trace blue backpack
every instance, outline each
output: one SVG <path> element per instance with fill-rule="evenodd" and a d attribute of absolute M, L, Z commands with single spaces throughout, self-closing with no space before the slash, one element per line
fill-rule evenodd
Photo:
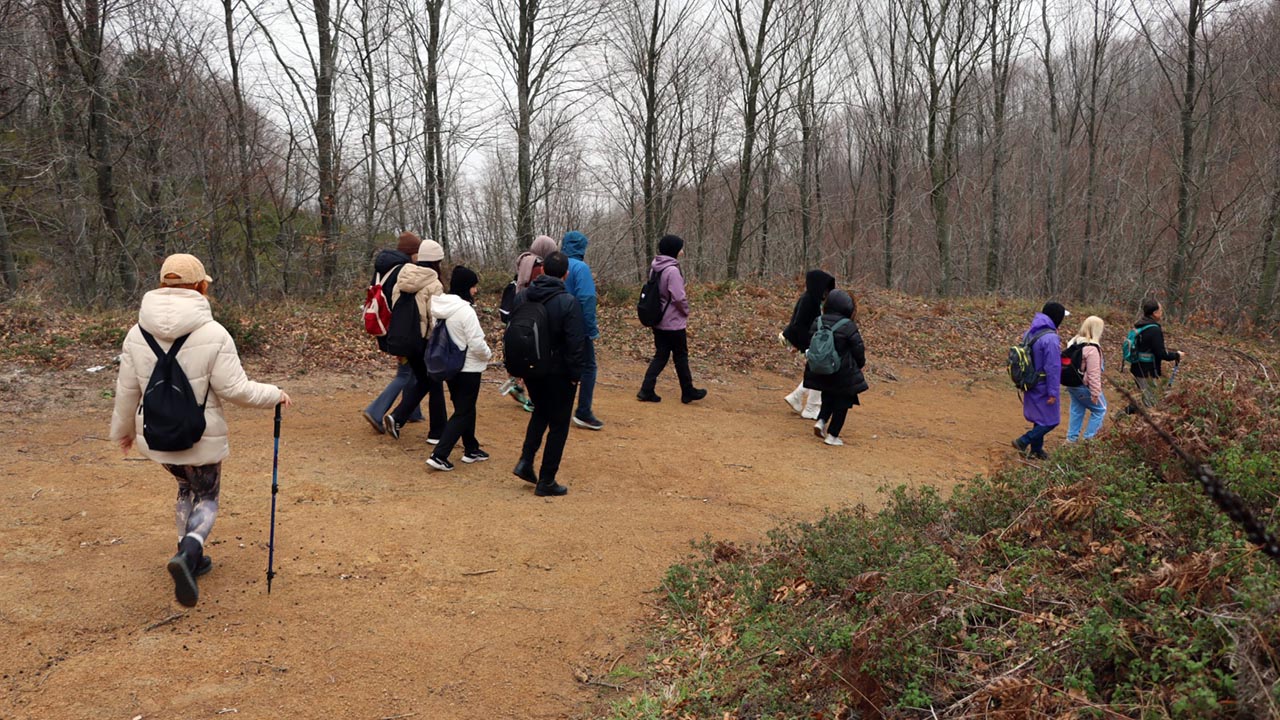
<path fill-rule="evenodd" d="M 459 349 L 449 334 L 446 321 L 440 320 L 435 325 L 430 335 L 425 352 L 424 359 L 428 374 L 435 381 L 446 381 L 451 379 L 459 373 L 465 364 L 466 354 L 466 348 Z"/>

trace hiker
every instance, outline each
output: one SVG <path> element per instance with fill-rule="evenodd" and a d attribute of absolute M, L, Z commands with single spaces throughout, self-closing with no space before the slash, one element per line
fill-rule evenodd
<path fill-rule="evenodd" d="M 1185 352 L 1168 350 L 1165 345 L 1164 334 L 1160 323 L 1163 319 L 1163 304 L 1153 299 L 1145 299 L 1142 304 L 1143 317 L 1136 321 L 1132 333 L 1136 336 L 1130 366 L 1130 370 L 1141 393 L 1143 404 L 1149 408 L 1154 406 L 1158 400 L 1162 382 L 1162 362 L 1180 362 L 1185 356 Z"/>
<path fill-rule="evenodd" d="M 469 464 L 488 460 L 489 456 L 481 447 L 475 435 L 476 425 L 476 407 L 483 373 L 492 355 L 473 305 L 478 288 L 479 276 L 473 271 L 460 265 L 453 268 L 450 281 L 450 293 L 433 298 L 430 310 L 435 321 L 444 323 L 449 336 L 454 345 L 465 351 L 465 362 L 458 373 L 446 381 L 454 410 L 443 430 L 439 443 L 426 461 L 428 466 L 441 471 L 450 471 L 455 468 L 448 458 L 458 440 L 462 439 L 464 450 L 462 462 Z"/>
<path fill-rule="evenodd" d="M 568 258 L 560 252 L 552 252 L 543 261 L 544 274 L 533 281 L 527 290 L 518 296 L 505 339 L 504 357 L 508 365 L 534 355 L 530 348 L 514 348 L 512 339 L 531 326 L 538 329 L 531 337 L 546 337 L 545 359 L 541 350 L 536 353 L 544 364 L 524 378 L 534 406 L 527 428 L 520 458 L 513 471 L 516 476 L 534 484 L 536 496 L 563 496 L 569 490 L 556 481 L 568 432 L 577 386 L 584 370 L 585 328 L 580 302 L 565 290 L 564 280 L 568 272 Z M 540 471 L 535 474 L 533 464 L 545 432 L 546 440 Z"/>
<path fill-rule="evenodd" d="M 597 318 L 597 295 L 595 283 L 590 268 L 584 260 L 589 241 L 586 235 L 578 231 L 569 231 L 562 237 L 561 248 L 569 263 L 569 271 L 565 282 L 566 290 L 578 300 L 582 308 L 585 327 L 584 368 L 578 391 L 578 406 L 571 420 L 577 426 L 592 430 L 601 430 L 604 425 L 593 413 L 593 399 L 597 373 L 597 363 L 594 340 L 599 337 Z"/>
<path fill-rule="evenodd" d="M 813 320 L 805 344 L 809 352 L 803 383 L 806 388 L 821 393 L 821 406 L 814 429 L 815 434 L 830 446 L 840 446 L 844 444 L 840 437 L 849 408 L 860 403 L 857 395 L 869 389 L 862 370 L 866 363 L 864 343 L 856 323 L 856 304 L 851 295 L 841 290 L 831 290 L 827 296 L 823 315 Z M 828 366 L 822 367 L 824 359 L 818 355 L 824 351 L 823 333 L 831 335 L 829 352 L 834 356 L 826 360 Z"/>
<path fill-rule="evenodd" d="M 514 307 L 515 299 L 518 294 L 526 291 L 534 279 L 543 273 L 543 263 L 546 256 L 558 249 L 554 239 L 545 235 L 539 235 L 531 244 L 529 250 L 522 253 L 517 257 L 515 278 L 504 295 L 500 310 L 500 314 L 505 324 Z M 519 378 L 511 377 L 499 388 L 500 395 L 510 395 L 526 412 L 533 412 L 533 403 L 520 383 Z"/>
<path fill-rule="evenodd" d="M 784 345 L 789 345 L 792 350 L 803 353 L 808 349 L 813 323 L 822 313 L 822 307 L 827 298 L 829 292 L 835 288 L 835 278 L 820 269 L 807 271 L 805 279 L 805 291 L 797 300 L 789 323 L 779 336 Z M 805 419 L 817 419 L 821 405 L 822 391 L 806 389 L 803 377 L 801 383 L 789 394 L 784 398 L 794 411 Z"/>
<path fill-rule="evenodd" d="M 1074 443 L 1080 439 L 1086 411 L 1090 413 L 1089 425 L 1084 429 L 1083 440 L 1093 439 L 1101 427 L 1107 411 L 1107 405 L 1102 386 L 1102 374 L 1104 367 L 1100 346 L 1105 322 L 1098 316 L 1090 316 L 1081 323 L 1079 331 L 1068 343 L 1062 357 L 1062 382 L 1071 397 L 1067 442 Z"/>
<path fill-rule="evenodd" d="M 685 404 L 706 398 L 707 390 L 694 387 L 688 361 L 687 330 L 689 306 L 678 258 L 683 255 L 684 240 L 678 236 L 669 234 L 659 240 L 659 253 L 652 261 L 650 273 L 659 275 L 659 295 L 664 309 L 661 320 L 653 327 L 655 354 L 647 369 L 642 386 L 636 397 L 643 402 L 661 402 L 661 397 L 655 393 L 656 381 L 672 357 L 681 390 L 681 401 Z"/>
<path fill-rule="evenodd" d="M 397 276 L 391 293 L 392 323 L 386 339 L 390 351 L 405 358 L 413 372 L 414 380 L 395 409 L 383 417 L 384 432 L 398 441 L 402 429 L 412 412 L 425 398 L 428 402 L 428 443 L 434 445 L 438 443 L 448 418 L 442 383 L 428 376 L 423 356 L 425 341 L 433 323 L 430 308 L 432 299 L 444 293 L 439 278 L 440 268 L 444 255 L 442 245 L 432 240 L 422 240 L 412 263 L 404 265 Z M 407 327 L 399 327 L 395 319 L 398 312 L 408 318 L 416 311 L 417 322 Z"/>
<path fill-rule="evenodd" d="M 390 305 L 390 293 L 400 266 L 412 262 L 412 256 L 416 254 L 421 243 L 417 235 L 410 232 L 402 232 L 398 239 L 397 248 L 381 250 L 376 257 L 374 266 L 375 278 L 383 279 L 383 290 L 388 306 Z M 413 372 L 405 358 L 397 358 L 397 372 L 385 388 L 362 412 L 362 416 L 379 435 L 385 432 L 382 420 L 398 397 L 413 383 Z M 408 419 L 410 423 L 424 421 L 420 406 L 414 408 Z M 380 350 L 386 352 L 386 336 L 378 336 L 377 340 Z"/>
<path fill-rule="evenodd" d="M 1058 302 L 1047 302 L 1041 312 L 1036 314 L 1029 328 L 1023 336 L 1024 342 L 1030 341 L 1032 361 L 1040 377 L 1036 383 L 1023 394 L 1024 418 L 1033 425 L 1032 429 L 1012 442 L 1013 446 L 1020 452 L 1041 460 L 1048 458 L 1044 450 L 1044 437 L 1060 424 L 1061 342 L 1056 330 L 1070 313 Z"/>
<path fill-rule="evenodd" d="M 277 386 L 250 381 L 243 370 L 232 338 L 225 328 L 213 319 L 207 295 L 211 280 L 199 259 L 189 254 L 172 254 L 164 260 L 160 273 L 160 287 L 143 295 L 136 324 L 130 328 L 123 343 L 110 434 L 126 455 L 135 446 L 142 455 L 161 464 L 177 481 L 176 520 L 178 551 L 167 564 L 178 603 L 191 607 L 198 601 L 197 578 L 212 570 L 212 560 L 202 553 L 218 513 L 222 461 L 229 455 L 228 430 L 223 411 L 224 402 L 264 409 L 280 404 L 292 406 L 291 397 Z M 168 383 L 154 371 L 158 364 L 173 371 Z"/>

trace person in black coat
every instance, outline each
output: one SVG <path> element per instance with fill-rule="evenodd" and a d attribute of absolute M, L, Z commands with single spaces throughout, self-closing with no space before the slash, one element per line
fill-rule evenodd
<path fill-rule="evenodd" d="M 804 387 L 822 392 L 822 405 L 813 431 L 829 445 L 840 446 L 844 444 L 839 436 L 850 408 L 859 403 L 858 395 L 869 388 L 862 370 L 866 363 L 864 343 L 856 322 L 856 303 L 848 293 L 841 290 L 832 290 L 827 297 L 824 314 L 813 322 L 809 336 L 810 344 L 820 325 L 834 329 L 834 346 L 841 359 L 839 369 L 831 374 L 818 374 L 806 363 Z"/>
<path fill-rule="evenodd" d="M 411 255 L 417 252 L 420 242 L 419 237 L 409 231 L 400 235 L 396 249 L 383 249 L 375 257 L 374 276 L 370 281 L 370 286 L 380 276 L 383 282 L 383 293 L 386 303 L 390 306 L 392 289 L 395 284 L 399 266 L 412 262 Z M 395 403 L 397 398 L 412 385 L 414 377 L 411 367 L 404 358 L 397 358 L 397 374 L 383 391 L 360 414 L 379 435 L 384 433 L 383 418 Z M 411 423 L 424 421 L 420 406 L 414 408 L 408 419 Z M 385 336 L 377 336 L 376 341 L 381 352 L 387 352 Z"/>
<path fill-rule="evenodd" d="M 806 274 L 806 290 L 796 302 L 790 322 L 779 336 L 785 344 L 789 344 L 793 349 L 802 353 L 808 349 L 813 321 L 822 314 L 822 305 L 828 294 L 835 286 L 835 278 L 823 271 L 814 269 Z M 821 401 L 821 393 L 817 391 L 807 391 L 802 381 L 785 399 L 792 409 L 806 419 L 816 419 Z"/>
<path fill-rule="evenodd" d="M 1186 353 L 1167 350 L 1162 328 L 1160 324 L 1163 318 L 1163 305 L 1154 299 L 1146 299 L 1142 306 L 1143 317 L 1136 322 L 1134 326 L 1138 331 L 1134 350 L 1139 360 L 1130 365 L 1130 370 L 1141 392 L 1145 406 L 1153 407 L 1157 399 L 1163 362 L 1180 362 Z"/>
<path fill-rule="evenodd" d="M 536 278 L 527 290 L 516 297 L 515 308 L 526 302 L 539 302 L 546 308 L 552 354 L 557 366 L 549 375 L 526 378 L 526 384 L 533 406 L 520 459 L 513 471 L 516 476 L 535 484 L 535 494 L 539 496 L 561 496 L 569 490 L 555 481 L 568 435 L 573 406 L 580 379 L 586 367 L 586 335 L 583 311 L 579 301 L 566 291 L 564 280 L 568 272 L 568 258 L 563 253 L 553 252 L 543 260 L 544 274 Z M 546 442 L 540 472 L 534 474 L 533 462 L 545 434 Z"/>

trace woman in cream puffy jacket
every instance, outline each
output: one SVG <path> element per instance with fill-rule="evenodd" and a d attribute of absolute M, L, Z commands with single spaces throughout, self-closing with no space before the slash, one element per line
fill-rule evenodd
<path fill-rule="evenodd" d="M 448 458 L 459 438 L 464 444 L 463 463 L 473 463 L 487 460 L 490 456 L 482 450 L 475 435 L 476 421 L 476 407 L 483 373 L 492 355 L 473 304 L 479 279 L 475 272 L 463 266 L 456 266 L 451 273 L 450 293 L 433 298 L 431 308 L 432 316 L 437 323 L 443 322 L 455 346 L 466 351 L 465 360 L 460 372 L 447 382 L 454 408 L 438 444 L 427 461 L 428 466 L 436 470 L 449 471 L 454 467 Z"/>
<path fill-rule="evenodd" d="M 276 386 L 249 381 L 241 365 L 233 339 L 222 325 L 214 321 L 206 294 L 210 280 L 198 258 L 182 254 L 168 257 L 161 270 L 162 286 L 143 295 L 137 323 L 130 329 L 123 343 L 110 436 L 127 453 L 135 444 L 142 455 L 162 464 L 178 482 L 176 513 L 179 553 L 169 561 L 169 570 L 175 581 L 175 595 L 183 605 L 194 605 L 198 595 L 194 578 L 208 571 L 212 563 L 203 556 L 203 548 L 217 515 L 221 465 L 229 452 L 227 424 L 223 414 L 223 402 L 266 409 L 280 403 L 291 405 L 290 397 Z M 188 336 L 176 357 L 198 400 L 203 402 L 206 427 L 200 439 L 188 450 L 164 452 L 149 448 L 143 433 L 142 396 L 158 359 L 141 331 L 149 332 L 163 351 L 167 351 L 179 337 Z"/>

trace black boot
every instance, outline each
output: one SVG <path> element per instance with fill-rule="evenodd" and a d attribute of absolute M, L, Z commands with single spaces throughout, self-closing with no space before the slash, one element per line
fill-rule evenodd
<path fill-rule="evenodd" d="M 540 479 L 535 489 L 535 495 L 540 497 L 557 496 L 562 496 L 568 494 L 568 488 L 555 482 L 554 475 L 549 478 L 546 477 L 546 473 L 544 473 L 544 477 Z"/>
<path fill-rule="evenodd" d="M 179 545 L 179 552 L 169 560 L 167 568 L 174 581 L 174 587 L 175 597 L 180 604 L 187 607 L 194 607 L 198 600 L 198 588 L 195 571 L 201 564 L 203 555 L 201 543 L 195 538 L 189 536 L 183 538 Z"/>
<path fill-rule="evenodd" d="M 536 485 L 540 482 L 533 468 L 532 461 L 524 458 L 521 458 L 513 470 L 513 474 L 525 481 Z"/>
<path fill-rule="evenodd" d="M 196 578 L 204 575 L 211 571 L 213 562 L 209 556 L 202 554 L 199 562 L 192 573 Z M 181 541 L 178 544 L 178 552 L 182 553 Z"/>
<path fill-rule="evenodd" d="M 691 386 L 687 389 L 682 390 L 681 402 L 685 404 L 700 400 L 706 397 L 707 393 L 706 389 L 699 389 Z"/>
<path fill-rule="evenodd" d="M 637 394 L 637 399 L 643 402 L 661 402 L 661 397 L 659 396 L 652 390 L 641 389 Z"/>

